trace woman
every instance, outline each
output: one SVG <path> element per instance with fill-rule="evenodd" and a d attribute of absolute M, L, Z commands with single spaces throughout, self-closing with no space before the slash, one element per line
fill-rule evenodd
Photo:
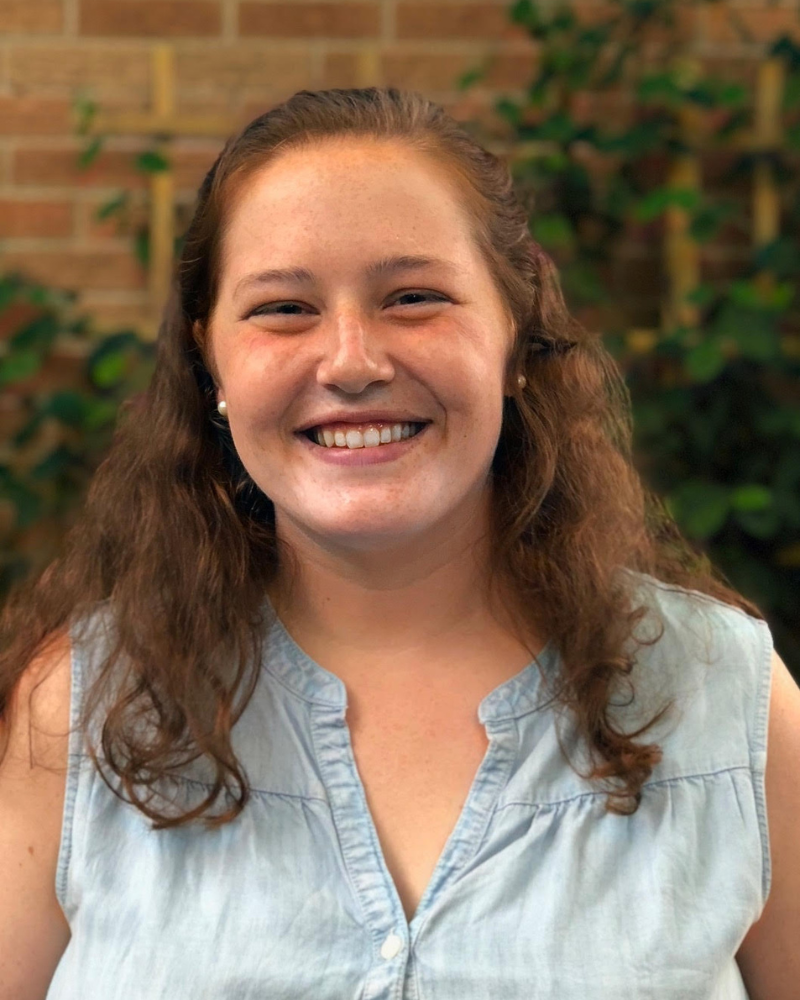
<path fill-rule="evenodd" d="M 148 393 L 132 401 L 64 556 L 6 607 L 2 689 L 9 743 L 0 798 L 3 998 L 423 998 L 427 1000 L 685 998 L 790 998 L 799 975 L 800 887 L 792 849 L 800 802 L 793 769 L 800 750 L 800 699 L 758 610 L 696 558 L 633 470 L 625 385 L 599 340 L 567 315 L 552 262 L 532 240 L 506 168 L 437 107 L 416 94 L 375 88 L 298 93 L 230 139 L 202 185 L 159 338 L 158 364 Z"/>

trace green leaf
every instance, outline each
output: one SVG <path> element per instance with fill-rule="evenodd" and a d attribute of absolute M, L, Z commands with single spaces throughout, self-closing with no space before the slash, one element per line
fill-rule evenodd
<path fill-rule="evenodd" d="M 768 313 L 763 310 L 750 309 L 743 306 L 736 307 L 733 303 L 727 302 L 714 321 L 713 326 L 715 335 L 722 340 L 726 340 L 735 344 L 741 356 L 755 361 L 768 362 L 780 355 L 780 342 L 775 325 Z"/>
<path fill-rule="evenodd" d="M 68 466 L 74 462 L 74 457 L 68 448 L 63 445 L 59 445 L 32 469 L 30 475 L 34 481 L 52 480 L 58 477 Z"/>
<path fill-rule="evenodd" d="M 760 539 L 769 539 L 774 537 L 779 533 L 781 525 L 781 519 L 779 514 L 774 508 L 754 511 L 739 511 L 735 512 L 735 518 L 739 525 L 745 529 L 750 535 Z"/>
<path fill-rule="evenodd" d="M 729 494 L 727 487 L 712 482 L 697 480 L 688 480 L 669 494 L 670 508 L 679 524 L 688 536 L 698 539 L 707 539 L 717 533 L 722 527 L 727 517 L 730 505 Z"/>
<path fill-rule="evenodd" d="M 17 291 L 16 284 L 7 278 L 0 279 L 0 313 L 4 311 L 9 305 L 17 299 Z"/>
<path fill-rule="evenodd" d="M 0 497 L 12 503 L 16 511 L 16 526 L 23 529 L 28 527 L 40 517 L 42 512 L 42 502 L 40 497 L 26 486 L 10 477 L 0 475 Z"/>
<path fill-rule="evenodd" d="M 791 110 L 800 104 L 800 74 L 794 73 L 786 76 L 784 88 L 783 110 Z"/>
<path fill-rule="evenodd" d="M 518 104 L 506 98 L 500 98 L 495 101 L 493 106 L 496 113 L 515 127 L 519 126 L 521 122 L 521 110 Z"/>
<path fill-rule="evenodd" d="M 712 204 L 700 205 L 691 220 L 689 231 L 692 238 L 701 243 L 708 242 L 716 236 L 721 225 L 737 213 L 737 207 L 733 201 L 726 199 Z"/>
<path fill-rule="evenodd" d="M 569 220 L 563 215 L 559 213 L 552 213 L 534 217 L 532 232 L 533 237 L 546 248 L 567 247 L 573 244 L 575 235 Z"/>
<path fill-rule="evenodd" d="M 795 290 L 793 282 L 777 282 L 772 289 L 760 287 L 755 281 L 739 280 L 731 283 L 729 294 L 732 301 L 735 305 L 757 309 L 766 308 L 781 311 L 788 307 L 794 298 Z"/>
<path fill-rule="evenodd" d="M 527 24 L 533 19 L 538 17 L 538 12 L 532 0 L 517 0 L 512 5 L 508 11 L 510 19 L 513 23 Z"/>
<path fill-rule="evenodd" d="M 701 383 L 707 382 L 716 377 L 726 364 L 726 360 L 719 343 L 716 339 L 706 339 L 689 351 L 684 360 L 685 369 L 694 381 Z"/>
<path fill-rule="evenodd" d="M 714 300 L 716 293 L 712 285 L 705 283 L 698 286 L 686 295 L 686 302 L 703 307 L 708 305 Z"/>
<path fill-rule="evenodd" d="M 486 73 L 486 69 L 476 67 L 465 72 L 457 79 L 456 86 L 459 91 L 465 91 L 482 79 L 483 79 Z"/>
<path fill-rule="evenodd" d="M 153 150 L 140 153 L 135 162 L 138 170 L 147 173 L 155 173 L 167 171 L 172 167 L 169 162 L 160 152 Z"/>
<path fill-rule="evenodd" d="M 595 267 L 587 260 L 576 260 L 567 263 L 560 271 L 564 291 L 572 304 L 590 304 L 606 302 L 609 298 L 608 290 L 605 284 L 600 278 Z"/>
<path fill-rule="evenodd" d="M 800 149 L 800 123 L 795 123 L 786 127 L 784 131 L 784 142 L 789 149 L 795 150 Z"/>
<path fill-rule="evenodd" d="M 102 221 L 114 214 L 118 213 L 128 204 L 130 196 L 129 192 L 122 192 L 100 206 L 95 213 L 95 219 Z"/>
<path fill-rule="evenodd" d="M 23 446 L 30 441 L 38 430 L 45 416 L 43 412 L 39 409 L 32 417 L 29 421 L 22 426 L 12 439 L 13 445 L 18 448 Z"/>
<path fill-rule="evenodd" d="M 114 424 L 118 409 L 117 401 L 107 400 L 88 399 L 85 404 L 84 421 L 84 427 L 88 430 L 97 430 Z"/>
<path fill-rule="evenodd" d="M 40 352 L 33 350 L 25 350 L 0 359 L 0 386 L 25 380 L 39 371 L 43 362 L 43 358 Z"/>
<path fill-rule="evenodd" d="M 772 490 L 760 484 L 748 484 L 734 488 L 731 494 L 731 505 L 734 510 L 741 511 L 753 511 L 762 510 L 770 506 L 772 502 Z"/>
<path fill-rule="evenodd" d="M 639 83 L 636 89 L 636 95 L 639 101 L 646 103 L 662 100 L 672 103 L 680 101 L 682 97 L 681 89 L 671 73 L 658 73 L 643 78 Z"/>
<path fill-rule="evenodd" d="M 97 112 L 98 108 L 97 103 L 84 95 L 80 95 L 73 101 L 73 110 L 78 120 L 77 127 L 77 133 L 83 136 L 87 132 L 89 127 Z"/>
<path fill-rule="evenodd" d="M 119 353 L 109 353 L 98 360 L 91 368 L 91 378 L 99 387 L 109 387 L 119 382 L 124 375 L 128 364 L 126 355 L 120 351 Z"/>
<path fill-rule="evenodd" d="M 71 427 L 82 427 L 85 410 L 85 400 L 79 393 L 69 390 L 55 392 L 45 407 L 45 412 L 54 417 L 62 423 Z"/>
<path fill-rule="evenodd" d="M 78 165 L 80 169 L 87 169 L 96 158 L 101 150 L 105 140 L 105 136 L 95 136 L 84 150 L 79 154 L 78 161 Z"/>
<path fill-rule="evenodd" d="M 36 317 L 15 333 L 9 340 L 9 345 L 13 352 L 20 350 L 26 351 L 36 349 L 47 350 L 58 334 L 60 325 L 57 316 L 52 313 L 45 313 Z"/>
<path fill-rule="evenodd" d="M 670 207 L 677 207 L 689 211 L 697 206 L 701 197 L 700 192 L 695 189 L 688 189 L 663 186 L 650 192 L 641 199 L 634 209 L 634 217 L 639 221 L 645 222 L 654 220 Z"/>

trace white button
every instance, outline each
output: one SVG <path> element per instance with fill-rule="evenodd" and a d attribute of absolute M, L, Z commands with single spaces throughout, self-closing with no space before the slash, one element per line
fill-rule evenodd
<path fill-rule="evenodd" d="M 381 948 L 381 956 L 387 960 L 395 957 L 401 950 L 403 946 L 402 938 L 393 933 L 388 935 Z"/>

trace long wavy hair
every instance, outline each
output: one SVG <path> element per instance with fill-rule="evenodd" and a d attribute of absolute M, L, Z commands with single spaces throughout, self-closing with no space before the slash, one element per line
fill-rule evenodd
<path fill-rule="evenodd" d="M 80 519 L 65 540 L 62 554 L 41 573 L 18 584 L 7 599 L 0 622 L 0 712 L 8 716 L 24 668 L 100 608 L 110 612 L 111 638 L 84 700 L 78 725 L 84 733 L 100 712 L 102 761 L 91 743 L 89 754 L 113 792 L 134 805 L 160 829 L 201 819 L 210 828 L 232 821 L 250 798 L 246 773 L 232 746 L 231 731 L 255 691 L 269 630 L 264 628 L 264 594 L 293 559 L 276 538 L 273 504 L 252 480 L 236 453 L 227 425 L 215 415 L 215 383 L 205 333 L 219 288 L 221 243 L 236 193 L 253 173 L 292 147 L 308 147 L 334 136 L 405 143 L 448 167 L 469 212 L 474 239 L 513 319 L 515 335 L 507 376 L 525 373 L 528 385 L 505 400 L 502 427 L 491 471 L 492 574 L 503 573 L 519 603 L 511 612 L 518 622 L 548 636 L 561 657 L 559 706 L 570 711 L 591 755 L 590 780 L 608 780 L 606 809 L 622 814 L 636 812 L 643 784 L 662 755 L 658 744 L 633 741 L 660 719 L 667 706 L 634 734 L 617 731 L 608 708 L 615 683 L 631 672 L 637 645 L 633 630 L 649 609 L 635 600 L 626 569 L 700 591 L 763 618 L 758 608 L 728 585 L 719 572 L 685 540 L 659 499 L 644 487 L 633 463 L 630 399 L 619 369 L 597 336 L 568 314 L 554 263 L 530 235 L 527 215 L 505 163 L 485 149 L 441 107 L 414 92 L 375 87 L 298 92 L 230 138 L 202 182 L 159 330 L 155 370 L 149 388 L 124 404 L 110 451 L 94 475 Z M 186 766 L 198 759 L 211 769 L 202 802 L 178 812 L 153 804 L 162 782 L 179 782 Z"/>

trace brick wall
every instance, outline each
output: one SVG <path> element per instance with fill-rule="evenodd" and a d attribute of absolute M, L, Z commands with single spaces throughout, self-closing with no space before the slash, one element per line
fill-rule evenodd
<path fill-rule="evenodd" d="M 132 255 L 132 239 L 113 224 L 93 221 L 93 210 L 124 186 L 135 188 L 134 222 L 144 215 L 146 189 L 131 165 L 131 154 L 148 146 L 147 138 L 112 138 L 88 173 L 76 170 L 76 154 L 85 142 L 75 135 L 71 101 L 81 90 L 107 110 L 146 110 L 149 100 L 149 50 L 155 40 L 169 39 L 177 46 L 178 110 L 185 112 L 221 112 L 230 117 L 231 131 L 300 88 L 387 84 L 417 89 L 446 106 L 458 119 L 488 118 L 493 97 L 525 86 L 536 61 L 536 46 L 508 20 L 506 0 L 209 0 L 0 0 L 0 270 L 20 269 L 49 284 L 79 290 L 79 303 L 109 327 L 138 317 L 146 300 L 146 277 Z M 680 22 L 688 46 L 715 67 L 751 77 L 764 40 L 785 29 L 798 33 L 797 2 L 729 2 L 696 11 L 687 3 Z M 177 172 L 179 215 L 185 219 L 199 182 L 225 139 L 177 139 L 171 149 Z M 623 269 L 641 293 L 653 271 L 647 256 L 654 248 L 632 239 Z M 486 84 L 464 96 L 454 88 L 458 76 L 490 54 L 497 58 Z M 717 273 L 731 267 L 747 248 L 724 244 L 706 251 L 708 266 Z"/>

